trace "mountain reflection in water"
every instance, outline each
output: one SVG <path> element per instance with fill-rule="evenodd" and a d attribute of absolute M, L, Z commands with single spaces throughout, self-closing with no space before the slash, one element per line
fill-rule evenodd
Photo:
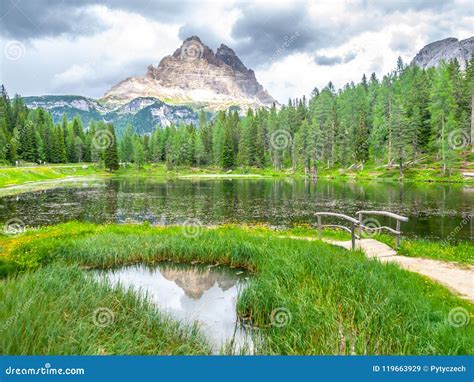
<path fill-rule="evenodd" d="M 196 322 L 210 343 L 214 352 L 218 354 L 223 345 L 231 341 L 235 351 L 251 352 L 253 345 L 248 332 L 238 325 L 236 306 L 238 295 L 246 285 L 246 276 L 242 271 L 223 267 L 213 267 L 198 265 L 179 265 L 166 263 L 151 267 L 143 265 L 135 265 L 114 270 L 100 271 L 99 275 L 104 277 L 113 285 L 121 284 L 126 288 L 132 288 L 148 295 L 150 299 L 160 310 L 169 314 L 174 318 L 185 323 Z"/>

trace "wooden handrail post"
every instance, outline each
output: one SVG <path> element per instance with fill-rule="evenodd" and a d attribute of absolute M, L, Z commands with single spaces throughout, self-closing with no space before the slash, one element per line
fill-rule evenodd
<path fill-rule="evenodd" d="M 397 220 L 396 229 L 398 233 L 397 232 L 396 239 L 396 247 L 397 249 L 400 245 L 400 238 L 401 234 L 400 227 L 401 223 L 400 220 Z"/>
<path fill-rule="evenodd" d="M 359 234 L 359 238 L 361 241 L 362 237 L 362 212 L 359 212 L 358 214 L 359 222 L 359 226 L 358 230 Z"/>
<path fill-rule="evenodd" d="M 322 229 L 321 216 L 318 215 L 317 217 L 318 221 L 318 239 L 321 240 L 322 238 Z"/>
<path fill-rule="evenodd" d="M 351 224 L 351 238 L 352 250 L 356 249 L 355 248 L 355 225 L 352 221 Z"/>

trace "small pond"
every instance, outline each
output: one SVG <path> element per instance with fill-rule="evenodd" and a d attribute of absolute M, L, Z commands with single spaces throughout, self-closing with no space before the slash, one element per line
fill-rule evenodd
<path fill-rule="evenodd" d="M 214 353 L 218 354 L 224 345 L 231 344 L 234 352 L 252 353 L 253 345 L 249 332 L 238 323 L 236 305 L 239 294 L 248 283 L 248 275 L 242 270 L 219 266 L 190 265 L 167 263 L 161 263 L 154 266 L 136 265 L 98 272 L 99 277 L 104 277 L 113 285 L 121 285 L 126 289 L 131 288 L 148 296 L 161 312 L 165 312 L 178 321 L 188 324 L 196 323 L 211 345 Z"/>

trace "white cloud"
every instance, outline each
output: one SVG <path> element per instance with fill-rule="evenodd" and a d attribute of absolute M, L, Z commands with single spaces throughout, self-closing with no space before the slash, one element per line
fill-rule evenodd
<path fill-rule="evenodd" d="M 89 64 L 81 65 L 75 64 L 63 72 L 55 75 L 53 79 L 53 83 L 57 86 L 61 87 L 71 85 L 77 85 L 84 81 L 86 81 L 90 78 L 93 73 L 91 66 Z"/>
<path fill-rule="evenodd" d="M 359 81 L 363 73 L 375 72 L 379 77 L 393 69 L 399 54 L 407 62 L 426 44 L 437 39 L 449 37 L 466 38 L 471 36 L 474 17 L 471 0 L 455 0 L 454 6 L 446 7 L 429 6 L 428 2 L 417 2 L 412 8 L 396 6 L 388 7 L 372 2 L 368 2 L 318 1 L 293 2 L 281 7 L 267 1 L 254 8 L 242 2 L 217 2 L 198 6 L 193 3 L 185 3 L 180 11 L 169 18 L 162 14 L 157 17 L 160 7 L 150 9 L 138 8 L 132 11 L 133 5 L 128 2 L 126 8 L 111 8 L 113 3 L 85 6 L 84 10 L 102 29 L 94 28 L 94 33 L 80 33 L 75 35 L 60 33 L 52 37 L 41 36 L 24 40 L 25 54 L 15 61 L 2 58 L 0 75 L 9 92 L 25 95 L 44 94 L 79 94 L 99 98 L 113 85 L 130 76 L 143 75 L 148 64 L 156 65 L 164 55 L 172 54 L 181 43 L 180 34 L 197 34 L 214 50 L 219 42 L 224 42 L 237 51 L 242 48 L 241 57 L 247 66 L 250 60 L 260 63 L 254 68 L 258 79 L 267 90 L 281 102 L 310 93 L 315 86 L 322 88 L 331 80 L 338 88 L 351 81 Z M 260 29 L 253 29 L 260 22 L 265 24 L 267 12 L 288 25 L 265 25 L 265 33 L 274 33 L 275 46 L 260 46 L 254 41 L 272 41 L 259 38 Z M 290 37 L 294 23 L 300 35 L 283 53 L 275 54 L 276 50 L 284 41 L 281 36 Z M 240 23 L 241 38 L 232 33 L 235 25 L 245 14 L 257 11 L 250 23 Z M 317 65 L 315 57 L 333 58 L 334 64 Z M 0 41 L 0 53 L 11 38 L 1 36 Z M 277 13 L 282 10 L 292 16 L 286 19 Z M 304 12 L 291 12 L 292 7 L 303 7 Z M 313 30 L 322 31 L 320 35 L 314 34 Z M 314 39 L 314 44 L 307 39 Z"/>

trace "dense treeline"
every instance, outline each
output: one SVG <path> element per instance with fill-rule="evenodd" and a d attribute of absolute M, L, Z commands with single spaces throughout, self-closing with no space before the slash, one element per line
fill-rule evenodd
<path fill-rule="evenodd" d="M 319 167 L 361 167 L 366 163 L 382 166 L 397 166 L 402 176 L 404 166 L 415 163 L 422 157 L 428 156 L 442 165 L 445 172 L 458 165 L 459 151 L 468 147 L 470 133 L 474 69 L 474 59 L 470 59 L 464 72 L 457 61 L 426 70 L 413 66 L 406 67 L 399 58 L 396 70 L 379 81 L 373 73 L 368 80 L 364 74 L 359 84 L 350 83 L 337 92 L 331 82 L 323 90 L 314 89 L 310 99 L 290 100 L 287 105 L 278 110 L 274 107 L 270 109 L 249 110 L 245 118 L 239 118 L 236 112 L 220 112 L 212 122 L 207 122 L 203 112 L 198 126 L 172 126 L 156 130 L 152 135 L 141 140 L 128 128 L 121 143 L 121 157 L 123 161 L 154 162 L 166 162 L 168 166 L 185 165 L 213 165 L 228 169 L 237 166 L 272 167 L 276 169 L 291 168 L 316 175 Z M 138 153 L 134 159 L 135 147 Z"/>
<path fill-rule="evenodd" d="M 68 122 L 67 116 L 63 115 L 62 122 L 55 125 L 50 113 L 40 108 L 32 110 L 27 108 L 18 94 L 11 100 L 2 84 L 0 103 L 0 162 L 14 164 L 20 161 L 40 163 L 67 163 L 90 162 L 104 162 L 106 167 L 112 170 L 118 168 L 118 158 L 113 125 L 102 122 L 92 122 L 88 129 L 84 129 L 81 119 L 77 116 Z"/>
<path fill-rule="evenodd" d="M 254 167 L 292 168 L 315 176 L 320 167 L 362 168 L 366 163 L 381 166 L 397 166 L 402 176 L 404 168 L 427 156 L 442 165 L 445 172 L 456 166 L 460 151 L 468 146 L 471 124 L 471 117 L 474 76 L 474 56 L 462 71 L 457 60 L 426 70 L 413 66 L 406 67 L 399 58 L 396 70 L 379 80 L 373 73 L 368 80 L 364 74 L 359 84 L 350 83 L 337 92 L 331 82 L 323 90 L 314 89 L 309 99 L 289 100 L 288 104 L 279 108 L 251 110 L 242 118 L 235 112 L 219 112 L 211 122 L 202 112 L 198 126 L 188 125 L 160 127 L 151 135 L 138 136 L 131 125 L 126 128 L 118 147 L 119 161 L 135 163 L 139 167 L 148 162 L 164 162 L 169 166 L 218 166 L 228 170 L 237 166 Z M 107 168 L 118 168 L 117 151 L 113 127 L 102 122 L 92 122 L 85 131 L 78 116 L 69 123 L 65 115 L 60 125 L 54 125 L 50 114 L 41 109 L 27 110 L 18 96 L 11 101 L 2 87 L 0 131 L 0 160 L 13 163 L 17 160 L 54 163 L 75 162 L 108 162 Z"/>

